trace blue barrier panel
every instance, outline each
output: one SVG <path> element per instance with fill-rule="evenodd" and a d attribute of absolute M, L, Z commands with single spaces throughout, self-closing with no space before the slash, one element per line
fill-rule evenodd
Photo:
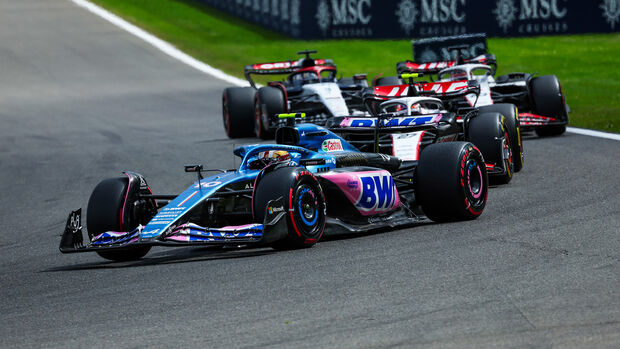
<path fill-rule="evenodd" d="M 198 0 L 211 6 L 258 25 L 295 38 L 312 39 L 341 38 L 418 38 L 484 32 L 491 37 L 505 37 L 564 34 L 617 32 L 620 28 L 620 0 L 433 0 Z"/>

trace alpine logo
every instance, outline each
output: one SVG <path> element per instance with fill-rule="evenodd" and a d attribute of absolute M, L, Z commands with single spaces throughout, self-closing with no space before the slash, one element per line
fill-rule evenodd
<path fill-rule="evenodd" d="M 360 210 L 365 211 L 383 212 L 388 211 L 394 207 L 396 195 L 397 195 L 394 181 L 391 175 L 382 173 L 378 174 L 368 175 L 360 175 L 359 178 L 361 185 L 361 195 L 356 205 Z"/>
<path fill-rule="evenodd" d="M 325 152 L 342 151 L 344 150 L 341 141 L 338 139 L 328 139 L 323 141 L 321 149 Z"/>

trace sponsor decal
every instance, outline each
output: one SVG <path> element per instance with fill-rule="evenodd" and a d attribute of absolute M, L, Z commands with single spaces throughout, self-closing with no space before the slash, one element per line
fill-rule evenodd
<path fill-rule="evenodd" d="M 420 148 L 420 143 L 424 134 L 424 130 L 420 132 L 418 132 L 395 134 L 391 134 L 392 142 L 393 155 L 405 161 L 413 161 L 418 160 L 419 156 Z"/>
<path fill-rule="evenodd" d="M 244 188 L 245 189 L 251 189 L 255 188 L 253 186 L 254 183 L 253 182 L 249 182 L 248 184 L 247 182 Z"/>
<path fill-rule="evenodd" d="M 369 37 L 373 35 L 372 29 L 368 25 L 372 18 L 372 0 L 322 0 L 318 2 L 316 16 L 317 24 L 321 30 L 324 36 L 339 37 Z"/>
<path fill-rule="evenodd" d="M 395 118 L 388 120 L 383 120 L 383 126 L 387 127 L 408 126 L 420 125 L 428 123 L 433 123 L 437 122 L 442 118 L 441 114 L 423 116 L 411 117 L 405 117 Z M 364 118 L 345 118 L 341 123 L 340 127 L 374 127 L 376 123 L 376 119 Z"/>
<path fill-rule="evenodd" d="M 290 7 L 290 23 L 293 25 L 299 25 L 300 23 L 300 15 L 299 17 L 300 9 L 300 0 L 291 0 Z"/>
<path fill-rule="evenodd" d="M 203 188 L 208 188 L 216 186 L 222 184 L 222 182 L 218 181 L 213 181 L 209 182 L 201 182 L 200 184 L 196 184 L 194 187 L 195 189 L 199 188 L 199 186 Z"/>
<path fill-rule="evenodd" d="M 615 29 L 615 23 L 620 20 L 620 3 L 616 0 L 604 0 L 599 7 L 603 10 L 603 16 L 610 25 L 612 29 Z"/>
<path fill-rule="evenodd" d="M 323 141 L 321 149 L 325 152 L 342 151 L 344 150 L 341 141 L 338 139 L 328 139 Z"/>
<path fill-rule="evenodd" d="M 448 35 L 454 35 L 463 34 L 468 31 L 464 25 L 466 18 L 464 9 L 466 5 L 466 0 L 421 0 L 417 1 L 420 7 L 416 7 L 416 2 L 413 0 L 402 0 L 398 5 L 396 13 L 401 28 L 408 34 L 414 29 L 416 19 L 419 27 L 417 31 L 419 36 Z M 408 18 L 404 17 L 411 16 Z"/>
<path fill-rule="evenodd" d="M 395 199 L 397 194 L 394 181 L 391 175 L 384 173 L 379 174 L 365 175 L 358 175 L 361 187 L 361 195 L 356 205 L 361 211 L 369 211 L 382 212 L 390 210 L 394 205 Z"/>
<path fill-rule="evenodd" d="M 519 23 L 516 30 L 520 33 L 532 34 L 543 33 L 559 33 L 568 31 L 568 23 L 564 20 L 568 11 L 566 7 L 562 7 L 560 2 L 566 3 L 568 0 L 517 0 L 518 6 L 515 4 L 515 0 L 497 0 L 495 9 L 491 12 L 495 14 L 498 25 L 506 34 L 515 21 Z"/>
<path fill-rule="evenodd" d="M 163 208 L 162 211 L 182 211 L 186 209 L 185 207 L 169 207 L 167 206 Z"/>
<path fill-rule="evenodd" d="M 418 14 L 418 10 L 412 0 L 402 0 L 398 5 L 396 12 L 396 16 L 398 17 L 398 21 L 401 27 L 406 34 L 409 35 L 415 24 L 415 20 Z"/>
<path fill-rule="evenodd" d="M 270 207 L 272 206 L 268 207 L 268 213 L 271 214 L 277 213 L 279 212 L 283 212 L 284 210 L 284 208 L 280 206 L 281 207 Z"/>
<path fill-rule="evenodd" d="M 276 62 L 274 63 L 266 63 L 254 65 L 253 68 L 256 69 L 268 70 L 275 69 L 284 69 L 292 67 L 290 62 Z"/>
<path fill-rule="evenodd" d="M 496 6 L 495 10 L 492 11 L 496 16 L 497 21 L 499 26 L 503 29 L 504 33 L 506 33 L 508 29 L 512 24 L 516 17 L 517 10 L 514 5 L 513 0 L 498 0 Z"/>
<path fill-rule="evenodd" d="M 358 188 L 359 184 L 357 181 L 353 180 L 349 180 L 351 179 L 347 180 L 347 186 L 350 188 Z"/>

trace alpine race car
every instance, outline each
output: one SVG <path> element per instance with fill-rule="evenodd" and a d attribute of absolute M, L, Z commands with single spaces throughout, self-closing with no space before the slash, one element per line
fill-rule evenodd
<path fill-rule="evenodd" d="M 134 172 L 124 172 L 124 176 L 104 180 L 95 187 L 89 199 L 86 220 L 88 240 L 84 243 L 81 208 L 70 213 L 60 244 L 61 253 L 88 252 L 92 251 L 109 260 L 134 260 L 143 257 L 152 246 L 225 245 L 248 245 L 269 246 L 279 249 L 310 247 L 317 243 L 325 232 L 361 232 L 391 227 L 397 227 L 425 221 L 427 217 L 438 222 L 475 219 L 482 213 L 486 204 L 488 185 L 487 173 L 481 152 L 470 142 L 454 142 L 428 145 L 415 162 L 381 154 L 361 152 L 344 140 L 323 127 L 312 124 L 285 127 L 286 132 L 277 131 L 276 137 L 283 141 L 293 141 L 305 146 L 281 144 L 246 145 L 235 149 L 234 153 L 242 159 L 238 169 L 219 172 L 207 177 L 202 177 L 203 169 L 201 165 L 187 165 L 184 171 L 197 173 L 198 179 L 179 195 L 153 194 L 144 177 Z"/>
<path fill-rule="evenodd" d="M 379 86 L 365 94 L 364 100 L 368 110 L 375 117 L 339 117 L 331 119 L 326 126 L 362 151 L 373 151 L 402 157 L 415 159 L 417 151 L 430 144 L 451 141 L 470 141 L 482 151 L 490 177 L 498 184 L 508 183 L 512 179 L 514 172 L 520 171 L 523 166 L 523 149 L 514 106 L 505 104 L 505 110 L 500 109 L 504 104 L 475 108 L 471 107 L 459 108 L 456 112 L 448 111 L 440 99 L 423 95 L 416 85 Z M 409 74 L 405 74 L 400 77 L 411 78 Z"/>
<path fill-rule="evenodd" d="M 337 79 L 337 69 L 331 59 L 314 59 L 309 56 L 317 51 L 302 51 L 297 53 L 306 57 L 296 60 L 246 65 L 244 75 L 252 87 L 231 87 L 224 90 L 222 99 L 223 121 L 227 135 L 231 138 L 256 136 L 262 139 L 273 139 L 274 132 L 281 123 L 277 115 L 283 113 L 304 113 L 308 123 L 324 124 L 329 117 L 349 115 L 353 113 L 363 113 L 362 92 L 368 85 L 365 74 L 360 74 L 350 77 Z M 288 75 L 281 81 L 273 81 L 262 87 L 258 87 L 251 76 L 256 75 Z"/>
<path fill-rule="evenodd" d="M 468 46 L 462 45 L 447 48 L 456 52 L 456 59 L 451 61 L 418 63 L 411 61 L 397 62 L 397 73 L 422 73 L 426 75 L 430 75 L 433 82 L 427 83 L 420 83 L 421 90 L 437 92 L 437 96 L 445 100 L 452 110 L 465 106 L 479 107 L 502 103 L 507 103 L 515 105 L 521 113 L 517 115 L 520 126 L 524 131 L 533 129 L 539 136 L 550 136 L 559 135 L 565 132 L 568 121 L 568 108 L 565 102 L 565 98 L 558 78 L 554 75 L 535 76 L 527 73 L 511 73 L 494 78 L 497 66 L 495 56 L 487 53 L 467 60 L 460 54 L 467 51 Z M 397 77 L 391 77 L 390 81 L 378 81 L 379 84 L 399 84 Z M 457 91 L 456 96 L 450 95 Z"/>

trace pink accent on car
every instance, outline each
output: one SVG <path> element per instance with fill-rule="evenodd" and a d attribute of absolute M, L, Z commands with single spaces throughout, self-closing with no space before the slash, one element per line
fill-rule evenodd
<path fill-rule="evenodd" d="M 392 211 L 402 205 L 394 182 L 390 173 L 385 170 L 377 170 L 375 171 L 349 172 L 328 173 L 321 175 L 321 177 L 337 185 L 347 198 L 356 208 L 362 215 L 367 216 Z"/>

